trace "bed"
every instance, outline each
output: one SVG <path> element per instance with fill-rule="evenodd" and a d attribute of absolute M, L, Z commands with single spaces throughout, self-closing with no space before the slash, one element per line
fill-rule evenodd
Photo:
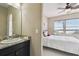
<path fill-rule="evenodd" d="M 75 54 L 79 55 L 79 39 L 76 38 L 72 36 L 62 36 L 50 35 L 52 36 L 43 37 L 43 46 L 51 48 L 53 48 L 63 51 Z"/>

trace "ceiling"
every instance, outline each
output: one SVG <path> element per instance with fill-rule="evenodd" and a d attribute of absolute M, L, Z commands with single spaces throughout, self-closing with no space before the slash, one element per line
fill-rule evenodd
<path fill-rule="evenodd" d="M 0 6 L 7 8 L 10 6 L 6 3 L 0 3 Z"/>
<path fill-rule="evenodd" d="M 44 3 L 43 6 L 43 15 L 47 17 L 52 17 L 62 15 L 70 13 L 71 14 L 72 13 L 79 12 L 79 9 L 75 9 L 73 10 L 69 9 L 63 12 L 60 11 L 63 11 L 57 8 L 62 7 L 62 9 L 65 5 L 65 3 Z M 61 13 L 60 14 L 60 12 L 61 12 Z"/>

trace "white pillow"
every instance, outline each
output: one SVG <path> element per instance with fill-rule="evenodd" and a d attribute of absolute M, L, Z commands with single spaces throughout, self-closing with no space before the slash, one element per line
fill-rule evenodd
<path fill-rule="evenodd" d="M 78 39 L 79 39 L 79 34 L 73 34 L 74 37 Z"/>

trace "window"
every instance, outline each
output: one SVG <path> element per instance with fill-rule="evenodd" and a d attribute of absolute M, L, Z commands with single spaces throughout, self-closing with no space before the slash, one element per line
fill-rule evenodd
<path fill-rule="evenodd" d="M 73 19 L 69 20 L 66 20 L 66 32 L 67 34 L 72 33 L 70 34 L 75 33 L 79 31 L 79 19 Z"/>
<path fill-rule="evenodd" d="M 54 26 L 54 30 L 55 34 L 63 33 L 64 32 L 63 29 L 63 21 L 55 21 Z"/>
<path fill-rule="evenodd" d="M 71 34 L 79 32 L 79 19 L 70 19 L 68 20 L 63 20 L 65 21 L 59 20 L 61 21 L 55 21 L 54 24 L 54 33 L 57 34 L 61 34 L 66 33 L 67 34 Z"/>

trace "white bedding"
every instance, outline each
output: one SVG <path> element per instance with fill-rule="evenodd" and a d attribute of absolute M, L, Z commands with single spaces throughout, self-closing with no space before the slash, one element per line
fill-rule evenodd
<path fill-rule="evenodd" d="M 43 39 L 43 46 L 49 47 L 52 48 L 58 49 L 63 51 L 72 53 L 77 54 L 79 55 L 79 39 L 78 39 L 74 37 L 64 36 L 60 36 L 53 35 L 45 37 Z"/>

